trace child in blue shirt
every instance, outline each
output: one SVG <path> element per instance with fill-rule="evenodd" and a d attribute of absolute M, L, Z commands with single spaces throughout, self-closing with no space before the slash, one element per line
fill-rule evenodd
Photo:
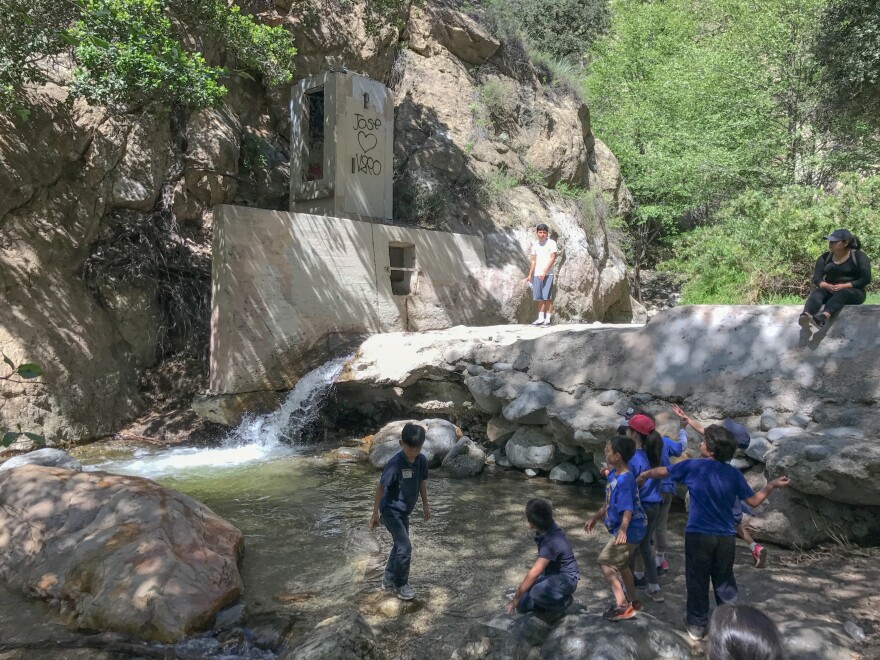
<path fill-rule="evenodd" d="M 392 535 L 393 543 L 383 578 L 383 589 L 393 589 L 399 599 L 408 600 L 415 598 L 415 591 L 409 584 L 409 576 L 412 548 L 409 536 L 409 516 L 414 509 L 417 499 L 421 495 L 424 520 L 428 521 L 430 517 L 426 481 L 428 477 L 427 459 L 420 453 L 425 440 L 425 428 L 409 422 L 402 430 L 400 444 L 402 450 L 393 456 L 385 466 L 375 493 L 374 506 L 368 526 L 372 531 L 380 520 Z"/>
<path fill-rule="evenodd" d="M 604 620 L 615 621 L 632 618 L 637 614 L 633 602 L 636 591 L 629 563 L 631 557 L 646 533 L 645 515 L 640 504 L 636 482 L 626 463 L 635 455 L 635 443 L 630 437 L 615 434 L 607 443 L 604 450 L 606 462 L 611 468 L 607 480 L 605 505 L 585 522 L 584 528 L 588 533 L 592 532 L 599 520 L 604 519 L 605 525 L 612 537 L 600 553 L 598 559 L 602 572 L 610 587 L 615 600 L 603 615 Z"/>
<path fill-rule="evenodd" d="M 529 527 L 536 531 L 535 539 L 538 549 L 538 557 L 518 588 L 507 608 L 508 613 L 518 612 L 523 613 L 535 610 L 563 610 L 572 603 L 572 596 L 579 580 L 579 569 L 570 544 L 564 533 L 554 521 L 551 502 L 543 498 L 533 498 L 527 502 L 525 512 Z"/>
<path fill-rule="evenodd" d="M 774 489 L 787 487 L 790 479 L 782 477 L 770 481 L 757 494 L 752 490 L 739 470 L 727 464 L 736 451 L 736 443 L 731 433 L 719 424 L 706 427 L 700 448 L 701 456 L 712 460 L 684 460 L 669 468 L 664 467 L 654 468 L 640 474 L 639 481 L 670 476 L 673 481 L 684 484 L 690 493 L 690 507 L 685 537 L 685 554 L 687 599 L 685 623 L 688 634 L 694 640 L 702 639 L 709 617 L 709 604 L 708 589 L 711 580 L 717 604 L 736 604 L 738 593 L 733 569 L 735 553 L 735 523 L 732 509 L 737 498 L 751 506 L 759 506 Z"/>

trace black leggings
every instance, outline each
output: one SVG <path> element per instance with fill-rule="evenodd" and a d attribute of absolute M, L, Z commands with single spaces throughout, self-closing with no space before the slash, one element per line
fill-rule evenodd
<path fill-rule="evenodd" d="M 866 294 L 863 289 L 853 288 L 844 289 L 834 293 L 822 288 L 815 288 L 806 301 L 804 311 L 812 316 L 818 313 L 823 303 L 825 306 L 825 311 L 832 315 L 836 314 L 842 309 L 844 305 L 855 305 L 862 304 L 866 298 Z"/>

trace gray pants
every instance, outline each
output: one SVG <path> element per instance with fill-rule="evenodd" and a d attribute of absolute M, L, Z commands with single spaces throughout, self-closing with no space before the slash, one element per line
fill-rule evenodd
<path fill-rule="evenodd" d="M 667 534 L 668 517 L 673 497 L 673 493 L 662 493 L 663 500 L 660 506 L 660 510 L 657 518 L 655 532 L 655 548 L 656 552 L 665 553 L 669 546 Z"/>
<path fill-rule="evenodd" d="M 654 553 L 651 542 L 659 516 L 661 503 L 655 503 L 647 504 L 643 503 L 642 505 L 646 515 L 647 529 L 638 549 L 644 564 L 646 577 L 649 584 L 658 584 L 658 576 Z M 630 569 L 634 568 L 635 554 L 630 561 Z"/>

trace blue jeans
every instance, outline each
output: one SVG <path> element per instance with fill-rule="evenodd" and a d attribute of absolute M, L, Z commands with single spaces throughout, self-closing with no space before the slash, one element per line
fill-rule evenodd
<path fill-rule="evenodd" d="M 687 624 L 705 628 L 709 619 L 709 584 L 711 580 L 717 604 L 737 604 L 738 592 L 733 570 L 735 554 L 735 536 L 720 536 L 688 532 L 685 536 L 685 554 L 687 599 L 686 612 Z"/>
<path fill-rule="evenodd" d="M 408 583 L 412 551 L 412 547 L 409 537 L 409 514 L 392 508 L 382 509 L 380 520 L 392 535 L 393 545 L 385 568 L 384 579 L 393 583 L 397 588 Z"/>
<path fill-rule="evenodd" d="M 575 592 L 577 581 L 569 576 L 561 574 L 547 576 L 540 576 L 530 590 L 521 597 L 517 607 L 518 612 L 523 613 L 538 609 L 562 609 L 567 603 L 568 598 Z"/>

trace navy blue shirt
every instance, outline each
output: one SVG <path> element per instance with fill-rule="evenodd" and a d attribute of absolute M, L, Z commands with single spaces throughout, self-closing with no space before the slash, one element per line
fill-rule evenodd
<path fill-rule="evenodd" d="M 639 496 L 642 504 L 658 504 L 662 502 L 661 486 L 663 481 L 659 478 L 654 479 L 647 479 L 643 485 L 639 488 Z M 650 469 L 651 467 L 647 456 L 643 449 L 639 448 L 628 463 L 629 471 L 636 480 L 641 473 Z"/>
<path fill-rule="evenodd" d="M 688 459 L 669 467 L 669 474 L 673 481 L 684 484 L 690 492 L 690 506 L 687 525 L 685 531 L 720 536 L 735 536 L 735 527 L 733 509 L 737 499 L 745 500 L 753 496 L 754 492 L 739 470 L 726 463 L 722 463 L 713 459 Z"/>
<path fill-rule="evenodd" d="M 687 446 L 687 433 L 685 429 L 679 429 L 678 438 L 677 442 L 665 436 L 662 437 L 663 445 L 661 453 L 661 461 L 662 465 L 668 468 L 671 466 L 671 457 L 680 457 Z M 667 477 L 662 479 L 661 492 L 675 494 L 675 486 L 671 478 Z"/>
<path fill-rule="evenodd" d="M 646 518 L 639 499 L 638 490 L 635 478 L 630 471 L 618 476 L 613 468 L 608 475 L 606 487 L 606 501 L 607 509 L 604 522 L 606 527 L 610 533 L 616 535 L 620 527 L 624 511 L 628 510 L 633 513 L 627 531 L 627 543 L 640 543 L 646 532 Z"/>
<path fill-rule="evenodd" d="M 380 478 L 380 482 L 385 488 L 380 504 L 380 509 L 391 508 L 409 514 L 415 507 L 419 495 L 420 483 L 428 479 L 428 469 L 426 457 L 420 454 L 412 464 L 407 461 L 405 454 L 401 451 L 394 455 L 386 465 Z"/>
<path fill-rule="evenodd" d="M 546 559 L 550 562 L 545 568 L 543 574 L 547 576 L 562 574 L 568 576 L 575 581 L 579 579 L 579 569 L 570 544 L 564 532 L 554 522 L 548 531 L 535 535 L 535 541 L 538 547 L 538 557 Z"/>

